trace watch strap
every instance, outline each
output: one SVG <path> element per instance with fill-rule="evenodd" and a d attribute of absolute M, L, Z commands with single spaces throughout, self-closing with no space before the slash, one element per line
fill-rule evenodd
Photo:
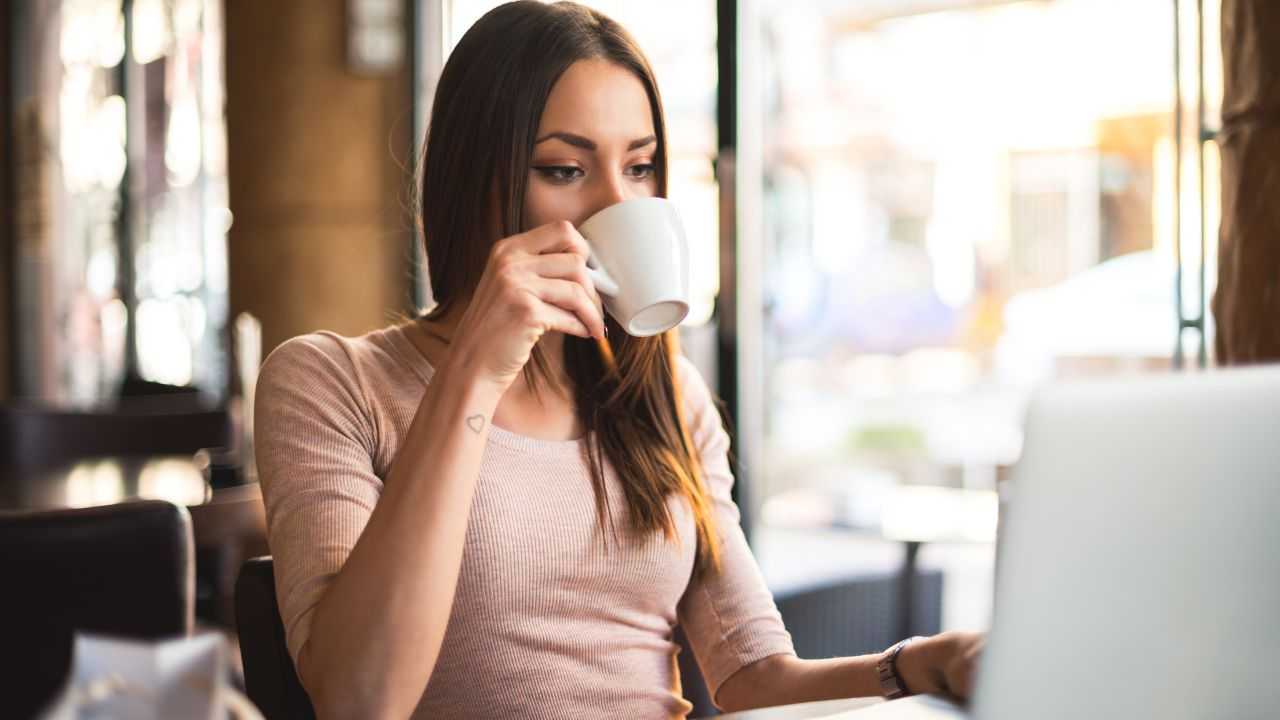
<path fill-rule="evenodd" d="M 890 700 L 908 696 L 913 694 L 907 687 L 899 672 L 897 662 L 898 657 L 904 647 L 914 641 L 920 639 L 920 635 L 900 640 L 881 654 L 876 667 L 880 686 L 883 696 Z"/>

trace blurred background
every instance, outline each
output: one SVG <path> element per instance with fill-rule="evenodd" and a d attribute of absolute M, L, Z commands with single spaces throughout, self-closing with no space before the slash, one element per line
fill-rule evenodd
<path fill-rule="evenodd" d="M 1219 149 L 1224 109 L 1224 46 L 1257 47 L 1280 26 L 1266 2 L 1219 0 L 604 0 L 589 3 L 630 28 L 655 66 L 669 121 L 671 184 L 693 242 L 693 311 L 680 331 L 686 350 L 727 403 L 737 452 L 738 498 L 754 549 L 804 655 L 877 650 L 902 634 L 988 626 L 1000 488 L 1021 449 L 1021 415 L 1035 385 L 1063 377 L 1194 370 L 1223 362 L 1210 306 L 1219 279 L 1218 248 L 1230 240 L 1222 190 L 1252 171 Z M 281 341 L 319 328 L 358 335 L 432 302 L 413 210 L 413 176 L 437 77 L 451 49 L 491 0 L 30 0 L 4 5 L 0 82 L 4 219 L 0 237 L 0 399 L 24 412 L 102 415 L 163 412 L 222 414 L 226 421 L 196 468 L 214 489 L 185 502 L 209 505 L 216 490 L 253 485 L 251 395 L 257 363 Z M 83 506 L 182 489 L 178 479 L 137 484 L 129 473 L 92 470 L 50 492 L 9 480 L 8 505 Z M 1277 95 L 1248 80 L 1278 74 L 1274 56 L 1242 54 L 1237 68 L 1241 104 Z M 206 590 L 225 602 L 238 560 L 261 549 L 250 532 Z M 210 609 L 211 623 L 235 621 Z"/>

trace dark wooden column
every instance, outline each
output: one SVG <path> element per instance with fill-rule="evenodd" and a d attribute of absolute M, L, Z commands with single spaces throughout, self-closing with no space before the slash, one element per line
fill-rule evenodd
<path fill-rule="evenodd" d="M 12 49 L 10 19 L 12 10 L 6 3 L 0 10 L 0 402 L 6 400 L 11 392 L 12 357 L 15 347 L 11 337 L 13 306 L 12 302 L 13 280 L 11 275 L 15 260 L 13 241 L 13 215 L 14 201 L 11 174 L 14 161 L 11 150 L 13 143 L 11 93 L 11 57 Z"/>
<path fill-rule="evenodd" d="M 1242 364 L 1280 361 L 1280 3 L 1273 0 L 1224 0 L 1222 6 L 1222 42 L 1225 80 L 1220 141 L 1222 160 L 1222 218 L 1220 234 L 1218 287 L 1212 304 L 1217 328 L 1215 348 L 1219 364 Z"/>

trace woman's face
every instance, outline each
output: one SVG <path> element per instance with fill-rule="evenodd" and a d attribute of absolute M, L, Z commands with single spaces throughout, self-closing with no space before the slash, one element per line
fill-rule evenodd
<path fill-rule="evenodd" d="M 567 220 L 577 226 L 601 209 L 631 198 L 655 196 L 657 189 L 655 158 L 657 145 L 651 109 L 644 86 L 635 74 L 603 58 L 574 62 L 553 87 L 541 117 L 531 161 L 525 204 L 525 226 L 530 229 L 554 221 Z"/>

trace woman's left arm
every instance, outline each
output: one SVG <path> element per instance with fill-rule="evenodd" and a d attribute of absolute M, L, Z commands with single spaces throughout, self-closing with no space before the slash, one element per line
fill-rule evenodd
<path fill-rule="evenodd" d="M 800 660 L 740 526 L 740 511 L 732 499 L 733 478 L 728 458 L 730 440 L 714 404 L 710 390 L 691 362 L 682 356 L 678 358 L 680 381 L 688 405 L 690 430 L 699 453 L 722 544 L 720 568 L 692 580 L 677 609 L 680 621 L 714 702 L 720 709 L 733 710 L 818 700 L 882 695 L 875 666 L 880 655 L 818 660 Z M 908 690 L 914 693 L 947 693 L 967 698 L 972 664 L 982 637 L 972 633 L 946 633 L 907 644 L 898 657 L 898 669 Z"/>
<path fill-rule="evenodd" d="M 725 710 L 737 710 L 823 700 L 882 695 L 876 668 L 881 653 L 862 656 L 816 660 L 803 660 L 791 655 L 773 655 L 742 668 L 725 681 L 717 695 L 718 704 Z M 903 648 L 897 659 L 898 670 L 908 692 L 915 694 L 940 694 L 966 701 L 972 692 L 975 666 L 986 636 L 980 633 L 952 631 L 913 641 Z"/>

